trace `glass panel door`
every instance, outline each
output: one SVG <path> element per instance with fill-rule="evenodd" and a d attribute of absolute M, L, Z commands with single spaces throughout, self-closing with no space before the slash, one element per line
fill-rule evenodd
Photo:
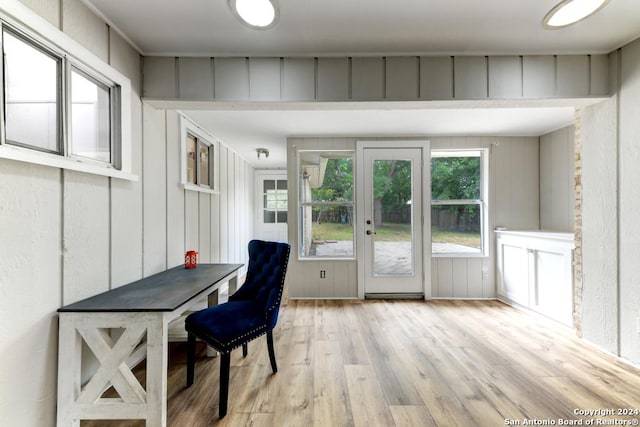
<path fill-rule="evenodd" d="M 374 233 L 370 235 L 373 241 L 374 253 L 373 267 L 375 275 L 410 275 L 414 273 L 412 211 L 412 162 L 408 160 L 373 160 L 372 180 L 373 192 L 373 224 Z"/>
<path fill-rule="evenodd" d="M 422 173 L 422 150 L 418 148 L 394 149 L 369 148 L 364 150 L 364 222 L 362 229 L 364 234 L 365 294 L 423 294 L 422 235 L 422 189 L 421 185 Z"/>

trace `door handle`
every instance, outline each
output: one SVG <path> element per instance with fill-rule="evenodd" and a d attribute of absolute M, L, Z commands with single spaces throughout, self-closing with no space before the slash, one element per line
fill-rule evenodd
<path fill-rule="evenodd" d="M 366 234 L 369 235 L 376 234 L 376 232 L 372 232 L 371 230 L 366 230 Z"/>

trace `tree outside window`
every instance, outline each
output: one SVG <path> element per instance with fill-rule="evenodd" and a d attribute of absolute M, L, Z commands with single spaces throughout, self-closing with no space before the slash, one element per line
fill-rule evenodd
<path fill-rule="evenodd" d="M 432 204 L 431 219 L 432 241 L 432 253 L 437 254 L 447 255 L 456 254 L 461 255 L 482 254 L 484 250 L 483 189 L 483 154 L 481 150 L 472 151 L 433 151 L 431 163 L 431 181 Z"/>
<path fill-rule="evenodd" d="M 300 185 L 300 257 L 350 258 L 354 256 L 353 194 L 353 153 L 336 151 L 319 152 L 313 151 L 301 151 L 299 155 Z"/>

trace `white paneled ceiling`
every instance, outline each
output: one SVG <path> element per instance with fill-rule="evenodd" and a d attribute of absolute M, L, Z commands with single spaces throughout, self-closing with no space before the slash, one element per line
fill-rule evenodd
<path fill-rule="evenodd" d="M 640 36 L 640 0 L 613 0 L 597 14 L 569 27 L 546 31 L 542 26 L 542 18 L 560 0 L 280 0 L 280 20 L 273 29 L 266 31 L 252 30 L 238 22 L 229 9 L 227 0 L 83 0 L 129 40 L 145 55 L 193 56 L 307 56 L 412 55 L 590 54 L 609 53 Z M 572 123 L 575 103 L 563 104 L 539 102 L 514 106 L 488 102 L 481 104 L 447 106 L 432 104 L 385 104 L 381 106 L 361 105 L 283 106 L 275 104 L 268 108 L 245 105 L 222 106 L 218 105 L 183 106 L 186 113 L 258 167 L 275 167 L 284 165 L 286 136 L 337 136 L 496 135 L 540 135 Z M 258 161 L 254 150 L 266 146 L 273 153 L 269 158 Z"/>

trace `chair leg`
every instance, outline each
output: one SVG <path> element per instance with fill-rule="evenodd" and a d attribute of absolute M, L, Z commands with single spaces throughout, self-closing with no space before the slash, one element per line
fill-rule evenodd
<path fill-rule="evenodd" d="M 220 368 L 220 393 L 219 400 L 219 418 L 223 418 L 227 412 L 228 395 L 229 381 L 230 359 L 230 352 L 225 353 L 221 353 Z"/>
<path fill-rule="evenodd" d="M 277 371 L 277 366 L 275 357 L 273 339 L 273 335 L 272 330 L 271 330 L 267 332 L 267 339 L 268 351 L 271 364 L 274 375 Z"/>
<path fill-rule="evenodd" d="M 245 342 L 242 346 L 243 357 L 246 357 L 248 354 L 248 344 L 246 343 Z"/>
<path fill-rule="evenodd" d="M 194 380 L 195 362 L 195 352 L 196 338 L 194 334 L 188 333 L 187 358 L 187 387 L 189 387 L 193 384 Z"/>

